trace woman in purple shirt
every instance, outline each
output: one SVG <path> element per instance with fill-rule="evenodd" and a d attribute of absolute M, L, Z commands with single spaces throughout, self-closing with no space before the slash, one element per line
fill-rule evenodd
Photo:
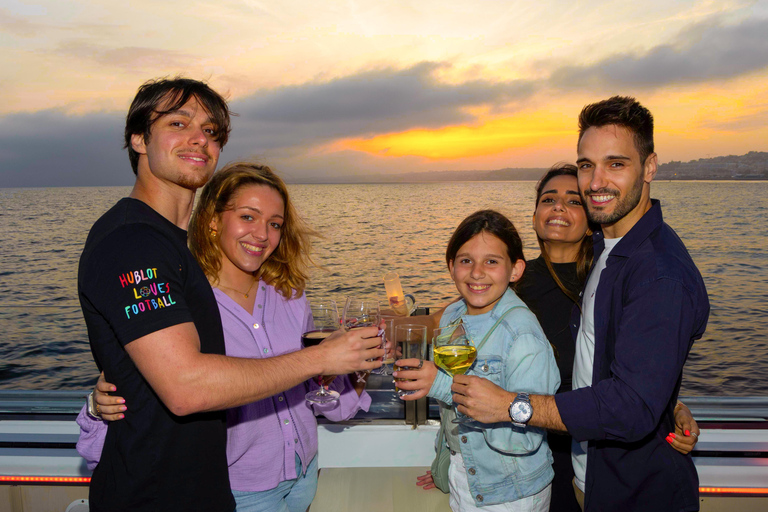
<path fill-rule="evenodd" d="M 204 188 L 190 223 L 189 248 L 210 280 L 219 306 L 228 356 L 255 358 L 275 356 L 301 349 L 301 334 L 312 328 L 312 316 L 304 293 L 309 257 L 310 238 L 314 233 L 296 213 L 284 182 L 267 167 L 249 163 L 234 162 L 221 169 Z M 318 385 L 309 381 L 272 397 L 227 411 L 227 448 L 230 482 L 237 504 L 237 511 L 305 511 L 313 500 L 317 486 L 317 425 L 314 414 L 319 413 L 334 421 L 349 419 L 360 409 L 367 410 L 372 399 L 363 390 L 365 382 L 353 384 L 343 375 L 329 385 L 341 394 L 339 402 L 323 405 L 310 405 L 303 399 L 309 388 Z M 98 461 L 106 432 L 106 422 L 89 417 L 84 407 L 77 420 L 82 429 L 77 451 L 94 467 Z M 121 397 L 107 394 L 116 391 L 114 386 L 100 379 L 96 391 L 96 400 L 104 420 L 120 420 L 128 406 Z"/>

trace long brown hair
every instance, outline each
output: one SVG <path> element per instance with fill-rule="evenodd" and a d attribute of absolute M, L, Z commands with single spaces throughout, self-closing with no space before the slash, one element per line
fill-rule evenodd
<path fill-rule="evenodd" d="M 315 264 L 310 256 L 311 238 L 318 235 L 298 214 L 290 200 L 289 194 L 284 181 L 267 166 L 248 162 L 231 162 L 217 172 L 203 189 L 197 206 L 191 218 L 189 229 L 189 249 L 213 284 L 217 283 L 220 270 L 222 253 L 218 241 L 211 236 L 210 225 L 212 219 L 220 217 L 223 212 L 232 208 L 235 194 L 244 186 L 255 185 L 262 185 L 270 187 L 282 197 L 284 205 L 284 221 L 281 231 L 281 238 L 277 247 L 254 274 L 258 278 L 273 286 L 286 298 L 299 297 L 303 294 L 308 278 L 308 267 Z"/>
<path fill-rule="evenodd" d="M 578 171 L 575 165 L 564 163 L 558 163 L 551 167 L 538 182 L 536 186 L 536 199 L 535 208 L 537 208 L 546 185 L 552 178 L 565 175 L 577 178 Z M 577 258 L 577 276 L 580 282 L 584 282 L 593 260 L 593 245 L 591 236 L 588 234 L 581 241 Z M 540 248 L 541 254 L 554 281 L 564 294 L 577 304 L 579 303 L 579 297 L 568 290 L 554 270 L 551 260 L 546 249 L 544 241 L 536 234 L 538 243 Z M 593 226 L 588 225 L 588 233 Z"/>

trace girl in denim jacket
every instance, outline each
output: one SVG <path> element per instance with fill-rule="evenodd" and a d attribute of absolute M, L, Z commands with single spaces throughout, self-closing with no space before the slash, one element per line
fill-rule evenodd
<path fill-rule="evenodd" d="M 553 394 L 559 386 L 560 379 L 553 352 L 536 318 L 510 287 L 522 276 L 525 266 L 521 240 L 512 222 L 498 212 L 485 210 L 470 215 L 458 227 L 447 244 L 446 263 L 462 299 L 446 308 L 440 320 L 441 327 L 460 322 L 475 345 L 487 337 L 467 374 L 480 376 L 508 390 L 519 390 L 540 394 Z M 507 511 L 548 511 L 553 474 L 551 453 L 547 445 L 545 431 L 539 428 L 514 426 L 509 422 L 486 425 L 477 423 L 455 424 L 452 406 L 451 377 L 426 360 L 419 370 L 396 372 L 395 377 L 412 380 L 398 383 L 399 388 L 419 391 L 402 399 L 413 400 L 427 395 L 441 401 L 441 420 L 445 428 L 445 440 L 451 452 L 449 474 L 450 504 L 453 512 L 479 510 L 484 512 Z M 405 359 L 399 365 L 410 366 Z"/>

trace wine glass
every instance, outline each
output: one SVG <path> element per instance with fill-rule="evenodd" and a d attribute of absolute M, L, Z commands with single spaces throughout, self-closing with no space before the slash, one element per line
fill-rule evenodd
<path fill-rule="evenodd" d="M 339 328 L 339 319 L 337 306 L 335 301 L 330 299 L 319 299 L 310 302 L 310 309 L 312 314 L 313 328 L 302 335 L 302 343 L 304 347 L 317 345 L 333 332 Z M 339 398 L 339 393 L 335 391 L 326 389 L 323 383 L 323 376 L 318 376 L 318 382 L 320 385 L 320 389 L 306 393 L 305 398 L 308 402 L 320 404 L 325 404 L 337 401 Z"/>
<path fill-rule="evenodd" d="M 394 348 L 395 352 L 394 356 L 396 360 L 405 359 L 417 359 L 420 361 L 418 366 L 414 367 L 394 365 L 394 371 L 411 370 L 416 370 L 421 368 L 427 352 L 427 329 L 426 325 L 408 324 L 396 325 L 394 332 Z M 409 379 L 399 378 L 395 378 L 395 385 L 399 398 L 417 392 L 412 390 L 403 390 L 398 387 L 398 383 Z"/>
<path fill-rule="evenodd" d="M 346 300 L 342 318 L 342 324 L 344 329 L 349 331 L 365 327 L 378 326 L 380 321 L 380 306 L 378 300 L 370 299 L 361 299 L 349 296 Z M 371 370 L 355 372 L 357 377 L 357 382 L 364 382 L 366 377 Z M 378 334 L 383 336 L 383 331 Z"/>
<path fill-rule="evenodd" d="M 435 364 L 444 370 L 452 376 L 463 374 L 470 368 L 476 359 L 477 351 L 471 339 L 465 331 L 462 323 L 441 328 L 435 330 L 433 340 L 433 354 Z M 453 406 L 456 417 L 452 423 L 466 423 L 473 420 L 457 411 L 455 402 Z"/>

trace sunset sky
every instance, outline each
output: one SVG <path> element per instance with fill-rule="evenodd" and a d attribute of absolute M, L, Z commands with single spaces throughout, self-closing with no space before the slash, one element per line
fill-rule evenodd
<path fill-rule="evenodd" d="M 452 170 L 488 170 L 509 167 L 546 167 L 559 160 L 575 160 L 576 118 L 583 105 L 617 94 L 634 95 L 655 115 L 657 151 L 661 162 L 768 150 L 768 1 L 715 0 L 701 1 L 450 1 L 285 1 L 221 0 L 111 1 L 3 0 L 0 17 L 0 186 L 127 185 L 134 180 L 126 154 L 121 148 L 124 116 L 137 88 L 149 78 L 179 75 L 205 80 L 229 98 L 235 117 L 232 136 L 220 162 L 251 157 L 270 165 L 293 183 L 311 177 Z"/>

